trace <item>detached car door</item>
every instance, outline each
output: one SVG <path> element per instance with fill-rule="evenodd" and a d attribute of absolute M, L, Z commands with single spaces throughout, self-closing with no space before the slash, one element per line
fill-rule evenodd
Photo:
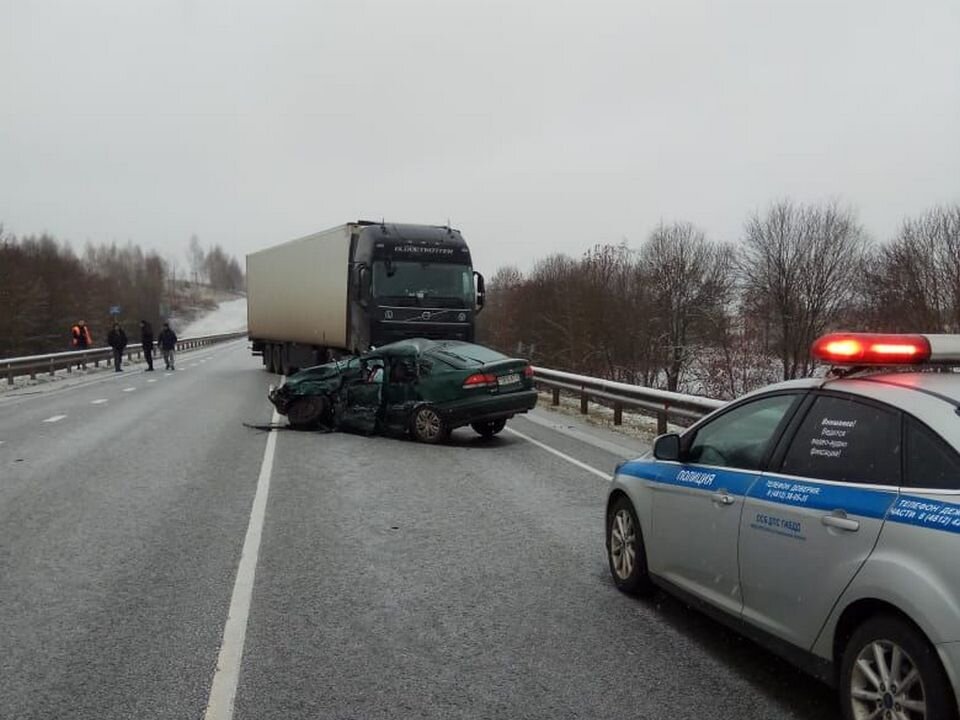
<path fill-rule="evenodd" d="M 791 410 L 800 400 L 796 393 L 765 396 L 747 401 L 710 420 L 683 438 L 682 463 L 659 462 L 654 466 L 657 477 L 653 478 L 652 531 L 648 549 L 648 562 L 652 573 L 738 616 L 742 605 L 739 587 L 737 544 L 744 495 L 760 476 L 760 469 Z"/>
<path fill-rule="evenodd" d="M 901 412 L 885 405 L 846 394 L 821 392 L 813 396 L 804 416 L 796 421 L 796 432 L 785 439 L 770 465 L 779 471 L 767 474 L 747 492 L 740 534 L 740 556 L 745 620 L 800 647 L 810 648 L 840 595 L 872 552 L 888 512 L 897 498 L 901 464 Z"/>

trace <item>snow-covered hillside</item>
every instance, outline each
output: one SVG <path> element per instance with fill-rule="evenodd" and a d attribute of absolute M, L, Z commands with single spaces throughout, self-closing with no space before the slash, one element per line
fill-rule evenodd
<path fill-rule="evenodd" d="M 210 312 L 182 328 L 174 328 L 180 338 L 184 338 L 243 331 L 247 329 L 247 302 L 245 296 L 237 299 L 224 302 L 219 305 L 217 309 Z"/>

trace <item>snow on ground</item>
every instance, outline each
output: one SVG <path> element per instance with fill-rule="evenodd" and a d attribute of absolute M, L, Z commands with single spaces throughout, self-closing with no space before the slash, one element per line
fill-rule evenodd
<path fill-rule="evenodd" d="M 619 426 L 614 424 L 614 409 L 590 401 L 588 415 L 584 416 L 580 412 L 580 397 L 574 397 L 561 393 L 560 406 L 552 406 L 552 392 L 540 390 L 537 408 L 576 418 L 596 426 L 622 433 L 651 444 L 657 433 L 657 419 L 652 417 L 624 408 L 622 420 L 623 424 Z M 668 432 L 682 432 L 684 427 L 668 423 Z"/>
<path fill-rule="evenodd" d="M 244 331 L 247 329 L 247 301 L 244 296 L 236 299 L 223 302 L 217 308 L 182 328 L 173 327 L 179 338 L 185 338 Z"/>

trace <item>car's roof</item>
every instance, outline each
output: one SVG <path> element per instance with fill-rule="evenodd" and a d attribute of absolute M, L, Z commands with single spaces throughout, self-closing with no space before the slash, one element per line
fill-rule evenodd
<path fill-rule="evenodd" d="M 466 360 L 482 364 L 488 362 L 504 359 L 508 357 L 495 350 L 481 345 L 461 341 L 447 340 L 431 340 L 423 338 L 415 338 L 395 342 L 376 349 L 372 354 L 393 356 L 404 355 L 415 355 L 432 352 L 451 353 Z"/>

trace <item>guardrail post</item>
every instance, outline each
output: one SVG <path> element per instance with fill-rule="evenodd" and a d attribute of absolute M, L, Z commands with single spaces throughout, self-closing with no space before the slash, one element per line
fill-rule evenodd
<path fill-rule="evenodd" d="M 668 406 L 664 405 L 664 410 L 657 413 L 657 431 L 658 435 L 666 434 L 667 430 L 667 412 Z"/>
<path fill-rule="evenodd" d="M 132 363 L 133 359 L 132 354 L 132 352 L 128 352 L 127 355 L 127 361 L 128 363 Z"/>
<path fill-rule="evenodd" d="M 14 385 L 14 374 L 11 365 L 8 364 L 7 369 L 7 385 Z"/>
<path fill-rule="evenodd" d="M 559 406 L 560 402 L 560 388 L 552 388 L 552 406 Z"/>
<path fill-rule="evenodd" d="M 588 415 L 588 396 L 585 388 L 581 387 L 580 410 L 581 414 Z"/>
<path fill-rule="evenodd" d="M 615 403 L 614 408 L 614 424 L 617 426 L 622 425 L 623 413 L 623 405 L 620 403 Z"/>
<path fill-rule="evenodd" d="M 49 374 L 52 378 L 55 374 L 55 362 L 51 357 L 49 365 Z"/>

